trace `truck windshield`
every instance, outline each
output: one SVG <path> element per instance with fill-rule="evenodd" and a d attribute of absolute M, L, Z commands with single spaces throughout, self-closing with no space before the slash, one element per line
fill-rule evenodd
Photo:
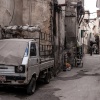
<path fill-rule="evenodd" d="M 29 54 L 27 53 L 28 51 L 27 52 L 28 48 L 26 50 L 26 48 L 28 44 L 26 41 L 18 41 L 12 40 L 14 41 L 10 40 L 3 40 L 1 41 L 0 42 L 0 64 L 13 65 L 18 65 L 22 63 L 22 60 L 24 55 L 26 56 Z M 26 55 L 25 53 L 26 51 Z"/>
<path fill-rule="evenodd" d="M 29 44 L 26 48 L 25 52 L 24 57 L 27 57 L 28 56 L 29 48 Z"/>

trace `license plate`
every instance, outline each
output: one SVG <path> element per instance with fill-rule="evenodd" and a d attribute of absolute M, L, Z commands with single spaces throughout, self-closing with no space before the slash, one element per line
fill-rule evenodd
<path fill-rule="evenodd" d="M 6 81 L 6 77 L 4 76 L 0 76 L 0 81 Z"/>

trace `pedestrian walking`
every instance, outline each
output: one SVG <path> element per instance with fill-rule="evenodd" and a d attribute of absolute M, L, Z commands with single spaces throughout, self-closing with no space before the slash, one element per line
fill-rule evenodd
<path fill-rule="evenodd" d="M 92 46 L 90 46 L 90 54 L 92 57 L 92 53 L 93 51 Z"/>

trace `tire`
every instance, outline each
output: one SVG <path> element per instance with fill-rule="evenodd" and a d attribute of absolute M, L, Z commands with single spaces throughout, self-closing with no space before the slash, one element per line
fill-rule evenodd
<path fill-rule="evenodd" d="M 27 87 L 27 93 L 28 95 L 32 95 L 35 91 L 36 87 L 36 79 L 33 77 Z"/>
<path fill-rule="evenodd" d="M 44 79 L 45 84 L 49 84 L 50 82 L 51 76 L 50 72 L 48 73 L 47 73 Z"/>

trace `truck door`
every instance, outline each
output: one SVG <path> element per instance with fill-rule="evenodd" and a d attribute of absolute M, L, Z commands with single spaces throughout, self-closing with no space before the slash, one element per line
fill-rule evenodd
<path fill-rule="evenodd" d="M 33 74 L 35 73 L 37 76 L 38 78 L 39 72 L 39 62 L 38 57 L 39 59 L 38 54 L 38 50 L 37 43 L 31 42 L 30 45 L 30 52 L 29 57 L 30 55 L 29 60 L 29 66 L 28 79 L 30 80 Z"/>

